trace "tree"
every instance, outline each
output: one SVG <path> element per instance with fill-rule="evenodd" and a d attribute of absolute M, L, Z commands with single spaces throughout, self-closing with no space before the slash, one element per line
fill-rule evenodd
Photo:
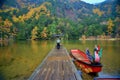
<path fill-rule="evenodd" d="M 14 22 L 18 22 L 20 20 L 14 15 L 12 18 Z"/>
<path fill-rule="evenodd" d="M 55 22 L 54 20 L 52 24 L 49 24 L 48 28 L 47 26 L 48 34 L 48 38 L 52 38 L 55 33 L 56 35 L 56 28 L 57 24 Z"/>
<path fill-rule="evenodd" d="M 11 26 L 13 25 L 12 22 L 7 19 L 5 19 L 3 27 L 3 33 L 5 37 L 9 37 L 10 35 Z"/>
<path fill-rule="evenodd" d="M 112 35 L 111 34 L 113 30 L 113 27 L 114 25 L 112 20 L 110 18 L 107 22 L 108 27 L 107 25 L 107 27 L 108 31 L 107 29 L 108 35 Z"/>
<path fill-rule="evenodd" d="M 13 26 L 12 25 L 12 24 L 7 18 L 4 22 L 4 26 L 9 27 Z"/>
<path fill-rule="evenodd" d="M 38 38 L 37 33 L 38 35 L 38 28 L 39 27 L 35 26 L 32 31 L 31 34 L 31 39 L 34 40 Z"/>
<path fill-rule="evenodd" d="M 44 27 L 43 31 L 41 33 L 41 37 L 44 39 L 48 38 L 47 37 L 47 27 Z"/>
<path fill-rule="evenodd" d="M 101 11 L 97 8 L 95 9 L 93 9 L 93 13 L 95 14 L 99 14 L 97 15 L 101 16 L 105 13 L 102 11 Z"/>

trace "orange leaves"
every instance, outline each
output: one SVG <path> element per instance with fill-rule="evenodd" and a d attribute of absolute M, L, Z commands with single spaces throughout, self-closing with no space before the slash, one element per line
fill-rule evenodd
<path fill-rule="evenodd" d="M 99 14 L 97 15 L 101 16 L 105 13 L 102 11 L 101 11 L 97 8 L 95 9 L 93 9 L 93 13 L 95 14 Z"/>

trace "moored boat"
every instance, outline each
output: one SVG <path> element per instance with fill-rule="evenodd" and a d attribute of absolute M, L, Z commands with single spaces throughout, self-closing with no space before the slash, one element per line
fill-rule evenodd
<path fill-rule="evenodd" d="M 95 77 L 94 80 L 120 80 L 120 77 Z"/>
<path fill-rule="evenodd" d="M 88 58 L 87 54 L 86 54 L 82 51 L 78 49 L 72 49 L 70 55 L 71 53 L 71 55 L 74 59 L 76 65 L 81 68 L 84 72 L 89 73 L 97 73 L 101 71 L 102 69 L 102 64 L 101 63 L 97 63 L 91 62 L 92 61 Z"/>

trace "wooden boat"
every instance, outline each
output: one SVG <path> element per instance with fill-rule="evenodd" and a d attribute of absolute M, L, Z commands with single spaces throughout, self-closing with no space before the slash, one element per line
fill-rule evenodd
<path fill-rule="evenodd" d="M 91 62 L 87 55 L 82 51 L 78 49 L 72 49 L 70 53 L 70 54 L 74 59 L 75 64 L 83 70 L 84 72 L 89 73 L 97 73 L 101 71 L 102 70 L 102 66 L 101 63 L 95 63 Z"/>
<path fill-rule="evenodd" d="M 120 77 L 97 77 L 95 78 L 93 79 L 95 80 L 120 80 Z"/>

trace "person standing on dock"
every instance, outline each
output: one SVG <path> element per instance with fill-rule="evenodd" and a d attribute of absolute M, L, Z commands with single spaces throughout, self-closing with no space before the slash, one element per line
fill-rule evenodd
<path fill-rule="evenodd" d="M 60 39 L 58 37 L 57 42 L 57 47 L 56 45 L 57 49 L 60 49 Z"/>

